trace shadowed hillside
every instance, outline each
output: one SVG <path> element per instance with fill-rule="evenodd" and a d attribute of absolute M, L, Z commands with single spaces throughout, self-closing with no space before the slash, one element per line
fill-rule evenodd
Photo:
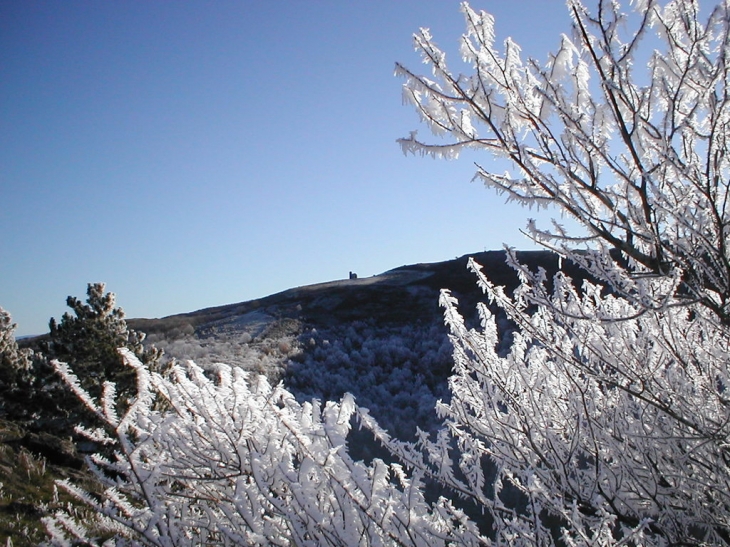
<path fill-rule="evenodd" d="M 350 392 L 395 434 L 408 437 L 416 424 L 425 429 L 434 423 L 433 405 L 437 399 L 448 397 L 446 382 L 451 370 L 451 350 L 438 301 L 441 288 L 448 288 L 458 300 L 467 320 L 475 316 L 475 304 L 484 298 L 466 264 L 472 255 L 494 283 L 513 291 L 517 284 L 517 274 L 506 264 L 504 251 L 489 251 L 436 263 L 405 265 L 372 277 L 340 280 L 290 289 L 264 298 L 157 319 L 129 320 L 130 327 L 148 333 L 147 342 L 163 348 L 168 357 L 192 359 L 203 366 L 216 362 L 230 363 L 284 382 L 300 398 L 338 399 L 344 392 Z M 519 260 L 534 270 L 542 266 L 550 277 L 558 270 L 557 255 L 547 251 L 518 252 Z M 568 264 L 563 267 L 569 275 L 580 276 L 579 270 Z M 504 333 L 510 328 L 505 318 L 498 322 Z"/>
<path fill-rule="evenodd" d="M 127 321 L 134 328 L 145 332 L 149 335 L 172 332 L 179 334 L 181 328 L 191 326 L 197 338 L 209 336 L 218 330 L 230 332 L 247 329 L 245 317 L 253 313 L 267 313 L 273 316 L 305 321 L 315 327 L 325 327 L 348 321 L 372 318 L 390 324 L 402 324 L 442 316 L 438 306 L 439 289 L 448 288 L 467 306 L 471 306 L 482 297 L 476 286 L 474 275 L 467 270 L 467 261 L 470 256 L 484 267 L 484 271 L 495 284 L 505 286 L 511 291 L 517 284 L 516 273 L 506 264 L 504 251 L 488 251 L 467 255 L 445 262 L 405 265 L 373 277 L 354 279 L 346 279 L 295 288 L 252 301 L 209 308 L 159 319 L 136 319 Z M 558 269 L 557 255 L 548 251 L 518 251 L 518 259 L 532 269 L 542 267 L 552 276 Z M 569 275 L 580 276 L 580 270 L 568 264 L 563 267 Z"/>
<path fill-rule="evenodd" d="M 476 303 L 484 298 L 467 268 L 468 256 L 473 256 L 494 284 L 506 286 L 510 292 L 517 286 L 517 274 L 505 264 L 505 252 L 492 250 L 438 263 L 407 265 L 367 278 L 339 280 L 290 289 L 264 298 L 156 319 L 134 319 L 127 321 L 131 328 L 148 333 L 145 343 L 165 349 L 167 359 L 192 359 L 204 367 L 217 362 L 229 363 L 282 382 L 301 400 L 340 398 L 346 391 L 353 394 L 361 406 L 368 408 L 382 426 L 401 439 L 412 438 L 416 426 L 429 431 L 436 427 L 435 401 L 449 398 L 447 382 L 452 366 L 451 347 L 438 303 L 440 289 L 448 288 L 458 300 L 467 321 L 475 321 Z M 58 499 L 52 480 L 82 473 L 83 455 L 99 447 L 75 445 L 45 432 L 43 428 L 0 419 L 0 483 L 0 542 L 10 535 L 14 545 L 35 545 L 40 533 L 37 521 L 65 499 Z M 544 268 L 550 277 L 558 270 L 558 258 L 550 252 L 518 252 L 518 259 L 532 269 Z M 353 457 L 366 459 L 382 450 L 355 430 L 349 444 Z M 511 326 L 504 316 L 496 315 L 504 339 L 508 342 Z M 564 263 L 565 272 L 577 279 L 583 277 L 575 267 Z M 22 340 L 21 345 L 38 347 L 39 338 Z M 28 530 L 34 542 L 24 543 L 24 530 Z"/>

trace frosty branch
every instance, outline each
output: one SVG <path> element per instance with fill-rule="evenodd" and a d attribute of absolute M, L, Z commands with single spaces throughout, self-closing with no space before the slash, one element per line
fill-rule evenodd
<path fill-rule="evenodd" d="M 510 259 L 523 284 L 512 297 L 490 283 L 475 263 L 471 265 L 491 304 L 503 310 L 520 327 L 507 354 L 498 353 L 499 332 L 489 307 L 480 306 L 481 330 L 468 329 L 448 291 L 441 298 L 455 348 L 455 375 L 451 378 L 452 401 L 438 405 L 449 434 L 459 448 L 459 458 L 450 457 L 467 481 L 473 496 L 494 515 L 496 541 L 526 544 L 618 544 L 730 544 L 730 478 L 728 376 L 730 271 L 727 253 L 730 109 L 728 68 L 730 7 L 726 1 L 713 8 L 703 26 L 697 2 L 635 2 L 627 13 L 619 3 L 598 1 L 592 11 L 578 1 L 568 1 L 574 28 L 545 66 L 534 60 L 521 61 L 519 48 L 507 38 L 502 54 L 495 48 L 493 17 L 463 5 L 467 30 L 461 40 L 461 54 L 472 72 L 455 76 L 425 28 L 414 38 L 434 80 L 397 65 L 397 72 L 405 78 L 404 93 L 439 140 L 433 145 L 411 136 L 400 140 L 403 151 L 452 158 L 466 147 L 511 161 L 511 170 L 501 176 L 477 165 L 477 178 L 525 205 L 555 205 L 586 231 L 576 238 L 559 227 L 540 231 L 532 222 L 528 229 L 533 238 L 582 266 L 598 283 L 585 282 L 579 290 L 563 273 L 550 280 Z M 443 451 L 444 441 L 424 443 L 426 452 Z M 496 476 L 485 476 L 484 458 L 496 465 Z M 456 471 L 431 468 L 449 483 Z M 639 46 L 648 42 L 658 48 L 647 56 Z M 637 70 L 646 57 L 646 74 Z"/>
<path fill-rule="evenodd" d="M 494 46 L 494 21 L 490 15 L 464 7 L 467 30 L 461 41 L 461 55 L 474 72 L 457 76 L 450 71 L 444 55 L 424 28 L 415 38 L 415 44 L 437 80 L 421 76 L 398 64 L 395 70 L 406 78 L 404 97 L 414 104 L 435 135 L 447 135 L 447 141 L 428 145 L 412 136 L 399 141 L 404 151 L 455 158 L 463 147 L 474 148 L 511 160 L 514 170 L 501 176 L 479 166 L 476 177 L 524 204 L 553 204 L 578 221 L 588 234 L 588 252 L 582 261 L 587 264 L 608 249 L 618 249 L 629 261 L 633 280 L 648 274 L 664 276 L 681 269 L 683 298 L 702 302 L 726 322 L 730 319 L 730 262 L 725 241 L 728 229 L 727 204 L 729 170 L 726 152 L 730 101 L 728 97 L 728 51 L 730 19 L 726 2 L 715 7 L 704 26 L 698 20 L 699 7 L 695 3 L 646 1 L 636 4 L 635 13 L 625 14 L 609 2 L 598 2 L 595 16 L 579 2 L 568 2 L 574 22 L 573 37 L 563 36 L 561 46 L 544 67 L 535 60 L 521 61 L 519 47 L 508 39 L 501 55 Z M 574 251 L 575 239 L 559 231 L 541 231 L 531 226 L 532 236 L 564 253 Z M 660 39 L 665 47 L 650 54 L 645 75 L 638 75 L 637 65 L 643 61 L 639 44 Z M 606 264 L 602 280 L 611 283 L 616 266 Z M 637 287 L 632 283 L 618 288 L 627 295 L 635 294 Z"/>
<path fill-rule="evenodd" d="M 92 543 L 99 530 L 116 534 L 117 541 L 138 545 L 197 545 L 214 543 L 224 545 L 441 545 L 454 540 L 466 545 L 481 544 L 476 527 L 445 499 L 431 506 L 425 501 L 418 473 L 409 478 L 400 466 L 375 460 L 369 465 L 351 460 L 345 447 L 353 415 L 360 412 L 349 395 L 339 403 L 299 403 L 281 386 L 271 387 L 263 376 L 251 380 L 243 370 L 220 364 L 215 379 L 193 364 L 175 366 L 169 378 L 149 371 L 130 350 L 121 350 L 124 360 L 136 372 L 138 396 L 120 417 L 110 388 L 99 403 L 86 392 L 66 365 L 56 362 L 59 373 L 103 423 L 105 431 L 83 431 L 89 438 L 114 444 L 118 449 L 114 462 L 96 455 L 92 468 L 105 487 L 98 500 L 66 481 L 61 485 L 100 514 L 93 532 L 63 511 L 46 521 L 56 545 L 75 539 Z M 153 404 L 156 395 L 167 398 L 169 410 L 156 410 Z"/>
<path fill-rule="evenodd" d="M 455 352 L 450 400 L 436 406 L 444 425 L 433 439 L 422 432 L 415 444 L 394 440 L 348 396 L 338 403 L 298 402 L 281 385 L 274 387 L 233 367 L 219 365 L 214 379 L 193 364 L 176 366 L 170 378 L 149 370 L 128 350 L 122 353 L 137 377 L 137 396 L 119 408 L 110 386 L 95 400 L 67 367 L 57 364 L 60 373 L 105 425 L 104 431 L 85 431 L 88 436 L 120 447 L 114 461 L 97 456 L 91 463 L 106 487 L 97 499 L 66 482 L 63 486 L 97 510 L 106 532 L 125 545 L 188 545 L 205 543 L 267 545 L 581 545 L 730 545 L 730 258 L 728 252 L 730 3 L 722 0 L 701 23 L 698 2 L 638 0 L 628 5 L 598 0 L 589 8 L 577 0 L 567 0 L 574 27 L 545 65 L 521 59 L 519 47 L 509 38 L 498 52 L 492 16 L 463 5 L 466 27 L 460 48 L 470 74 L 454 76 L 426 28 L 415 35 L 415 45 L 432 73 L 424 77 L 398 64 L 397 72 L 405 78 L 404 93 L 437 137 L 431 144 L 412 136 L 400 141 L 404 151 L 453 158 L 465 147 L 509 160 L 510 170 L 500 175 L 478 165 L 476 178 L 525 205 L 556 206 L 586 231 L 573 236 L 557 225 L 549 231 L 528 225 L 532 237 L 584 268 L 591 279 L 579 287 L 562 272 L 549 280 L 543 271 L 531 272 L 509 254 L 522 284 L 511 296 L 470 263 L 489 303 L 478 306 L 480 328 L 470 329 L 448 290 L 441 297 Z M 354 462 L 347 452 L 346 439 L 354 416 L 407 465 Z M 494 527 L 481 531 L 448 499 L 427 503 L 422 478 L 435 477 L 488 513 Z M 56 544 L 95 540 L 87 529 L 66 513 L 47 520 Z M 493 311 L 502 309 L 519 329 L 505 350 Z M 167 410 L 151 405 L 157 395 L 170 402 Z"/>

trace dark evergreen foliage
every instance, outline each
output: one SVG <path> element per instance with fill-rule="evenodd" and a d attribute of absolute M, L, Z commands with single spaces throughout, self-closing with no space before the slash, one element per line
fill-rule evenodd
<path fill-rule="evenodd" d="M 53 317 L 50 321 L 50 340 L 47 346 L 47 353 L 49 358 L 72 364 L 78 372 L 82 385 L 92 393 L 98 394 L 104 381 L 110 380 L 115 382 L 124 390 L 131 390 L 132 373 L 125 368 L 117 348 L 126 347 L 133 351 L 138 358 L 153 368 L 159 359 L 160 353 L 155 347 L 146 351 L 142 344 L 144 334 L 128 328 L 123 309 L 116 306 L 116 294 L 109 292 L 105 293 L 105 283 L 89 283 L 87 290 L 87 299 L 85 304 L 72 295 L 67 298 L 67 304 L 73 311 L 74 315 L 66 312 L 58 323 Z"/>

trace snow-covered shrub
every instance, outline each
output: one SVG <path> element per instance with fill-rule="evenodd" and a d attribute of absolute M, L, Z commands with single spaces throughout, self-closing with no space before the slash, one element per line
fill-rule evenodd
<path fill-rule="evenodd" d="M 452 367 L 452 349 L 443 326 L 427 325 L 381 326 L 372 321 L 354 321 L 346 324 L 301 334 L 302 353 L 288 365 L 285 381 L 288 388 L 302 401 L 311 398 L 338 399 L 346 393 L 353 393 L 359 405 L 369 409 L 383 428 L 399 438 L 413 439 L 416 426 L 426 429 L 434 428 L 436 422 L 434 408 L 437 399 L 449 397 L 445 380 Z"/>
<path fill-rule="evenodd" d="M 277 320 L 262 313 L 254 312 L 238 319 L 237 324 L 233 326 L 216 322 L 205 324 L 196 331 L 190 323 L 172 323 L 172 327 L 153 333 L 147 340 L 164 351 L 164 358 L 160 361 L 166 365 L 175 360 L 193 360 L 203 368 L 215 367 L 219 363 L 224 363 L 266 376 L 272 384 L 278 382 L 285 373 L 289 359 L 297 358 L 299 351 L 299 344 L 297 340 L 298 325 L 289 325 L 286 320 Z"/>
<path fill-rule="evenodd" d="M 10 313 L 0 307 L 0 388 L 10 388 L 15 386 L 17 382 L 28 378 L 30 373 L 32 351 L 25 349 L 20 349 L 15 338 L 14 334 L 16 326 L 12 321 Z"/>
<path fill-rule="evenodd" d="M 101 400 L 91 398 L 65 364 L 54 362 L 59 371 L 105 428 L 83 431 L 90 439 L 114 445 L 117 455 L 113 462 L 96 455 L 91 468 L 105 487 L 100 495 L 91 495 L 65 480 L 61 486 L 97 511 L 98 517 L 92 528 L 96 534 L 113 535 L 104 545 L 412 545 L 481 544 L 475 527 L 444 498 L 431 505 L 424 500 L 421 473 L 409 474 L 400 465 L 374 460 L 369 465 L 351 460 L 346 448 L 353 415 L 369 421 L 369 416 L 358 409 L 350 395 L 337 402 L 299 404 L 281 385 L 272 387 L 263 376 L 254 377 L 236 367 L 220 365 L 214 380 L 191 362 L 175 366 L 169 378 L 151 372 L 126 348 L 121 355 L 136 372 L 138 393 L 135 403 L 120 416 L 113 385 L 107 382 Z M 54 545 L 69 545 L 76 540 L 94 545 L 89 526 L 62 511 L 45 520 Z M 166 411 L 156 411 L 152 401 L 160 395 L 170 403 Z"/>

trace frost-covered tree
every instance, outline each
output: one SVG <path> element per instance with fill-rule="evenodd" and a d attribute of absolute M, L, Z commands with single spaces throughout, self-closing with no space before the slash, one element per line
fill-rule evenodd
<path fill-rule="evenodd" d="M 545 66 L 534 60 L 522 61 L 519 47 L 508 38 L 501 53 L 494 45 L 494 21 L 488 13 L 478 13 L 465 6 L 467 30 L 461 41 L 461 57 L 472 66 L 472 75 L 451 74 L 444 55 L 425 28 L 415 37 L 416 46 L 432 69 L 434 79 L 417 75 L 399 64 L 396 71 L 406 78 L 405 93 L 435 134 L 446 135 L 446 141 L 426 145 L 414 135 L 400 141 L 404 151 L 453 158 L 464 148 L 478 149 L 512 162 L 513 171 L 498 175 L 480 166 L 475 177 L 527 206 L 554 205 L 586 228 L 589 255 L 575 257 L 625 295 L 638 295 L 661 307 L 667 296 L 705 305 L 726 323 L 730 317 L 730 264 L 726 242 L 727 231 L 728 109 L 728 2 L 715 6 L 704 26 L 699 19 L 700 6 L 692 1 L 661 2 L 644 0 L 633 3 L 633 13 L 624 13 L 619 3 L 600 1 L 592 13 L 581 2 L 567 2 L 574 21 L 573 38 L 563 34 L 561 46 Z M 610 249 L 616 249 L 642 277 L 681 275 L 670 294 L 648 295 L 632 280 L 623 275 L 624 262 L 607 259 Z M 548 231 L 529 225 L 532 236 L 569 254 L 579 243 L 558 225 Z M 658 47 L 652 53 L 641 50 L 641 44 Z"/>
<path fill-rule="evenodd" d="M 95 459 L 95 468 L 107 489 L 94 497 L 65 482 L 64 486 L 94 508 L 116 545 L 255 544 L 304 545 L 415 545 L 491 543 L 497 545 L 730 545 L 730 378 L 730 257 L 728 253 L 728 183 L 730 5 L 726 1 L 702 13 L 697 2 L 637 0 L 629 5 L 599 0 L 590 6 L 568 0 L 574 30 L 545 64 L 521 59 L 519 47 L 509 39 L 497 48 L 492 17 L 463 5 L 467 28 L 460 47 L 471 73 L 455 75 L 425 28 L 414 41 L 433 74 L 423 77 L 401 66 L 406 94 L 441 140 L 429 144 L 413 136 L 400 141 L 405 151 L 452 158 L 466 147 L 511 161 L 511 170 L 501 176 L 479 166 L 476 177 L 528 206 L 554 205 L 584 228 L 571 236 L 558 223 L 549 231 L 529 225 L 530 235 L 586 269 L 593 281 L 578 287 L 562 273 L 549 280 L 511 260 L 524 282 L 512 296 L 492 285 L 476 264 L 471 265 L 491 304 L 504 310 L 519 329 L 506 351 L 488 304 L 480 306 L 481 327 L 469 329 L 447 290 L 441 297 L 455 350 L 450 401 L 437 405 L 445 424 L 433 439 L 422 433 L 416 443 L 396 442 L 347 396 L 340 402 L 298 404 L 286 390 L 222 365 L 212 380 L 192 364 L 165 378 L 140 365 L 131 352 L 122 352 L 136 372 L 138 395 L 131 406 L 119 412 L 110 383 L 99 400 L 89 395 L 65 365 L 56 366 L 105 427 L 85 433 L 117 447 L 115 460 Z M 353 414 L 392 450 L 405 466 L 353 462 L 346 451 L 346 434 Z M 421 485 L 425 476 L 437 479 L 490 514 L 494 527 L 479 538 L 472 523 L 447 501 L 426 502 Z M 46 522 L 57 544 L 71 544 L 73 538 L 93 543 L 92 532 L 68 514 L 60 513 Z M 167 398 L 171 407 L 160 411 L 150 404 L 155 392 Z"/>
<path fill-rule="evenodd" d="M 707 8 L 691 0 L 582 3 L 568 0 L 574 30 L 545 64 L 521 58 L 519 47 L 509 39 L 496 47 L 493 17 L 463 5 L 467 29 L 461 41 L 461 55 L 470 68 L 469 74 L 454 74 L 426 28 L 415 35 L 415 45 L 432 72 L 425 77 L 399 65 L 396 71 L 406 78 L 405 95 L 439 139 L 427 144 L 414 134 L 400 141 L 404 151 L 453 158 L 468 147 L 510 161 L 510 170 L 500 175 L 478 165 L 476 178 L 526 206 L 555 206 L 584 230 L 571 235 L 558 223 L 546 231 L 531 223 L 527 232 L 535 239 L 584 267 L 596 282 L 577 287 L 562 273 L 548 281 L 542 272 L 530 272 L 512 260 L 524 283 L 512 297 L 490 283 L 475 264 L 471 264 L 490 301 L 504 310 L 520 329 L 507 353 L 496 352 L 499 334 L 487 305 L 481 307 L 482 328 L 468 329 L 448 291 L 442 297 L 455 348 L 456 369 L 451 381 L 453 400 L 438 407 L 447 425 L 437 441 L 422 440 L 433 473 L 489 510 L 495 520 L 494 541 L 511 545 L 730 544 L 730 402 L 728 368 L 730 361 L 729 145 L 730 131 L 730 2 Z M 408 446 L 396 446 L 403 458 L 418 462 L 421 453 Z M 485 474 L 485 461 L 496 467 L 496 473 Z"/>
<path fill-rule="evenodd" d="M 14 387 L 19 381 L 23 381 L 28 379 L 30 372 L 32 351 L 19 348 L 14 334 L 16 326 L 12 321 L 10 313 L 0 307 L 0 389 L 6 389 Z"/>

